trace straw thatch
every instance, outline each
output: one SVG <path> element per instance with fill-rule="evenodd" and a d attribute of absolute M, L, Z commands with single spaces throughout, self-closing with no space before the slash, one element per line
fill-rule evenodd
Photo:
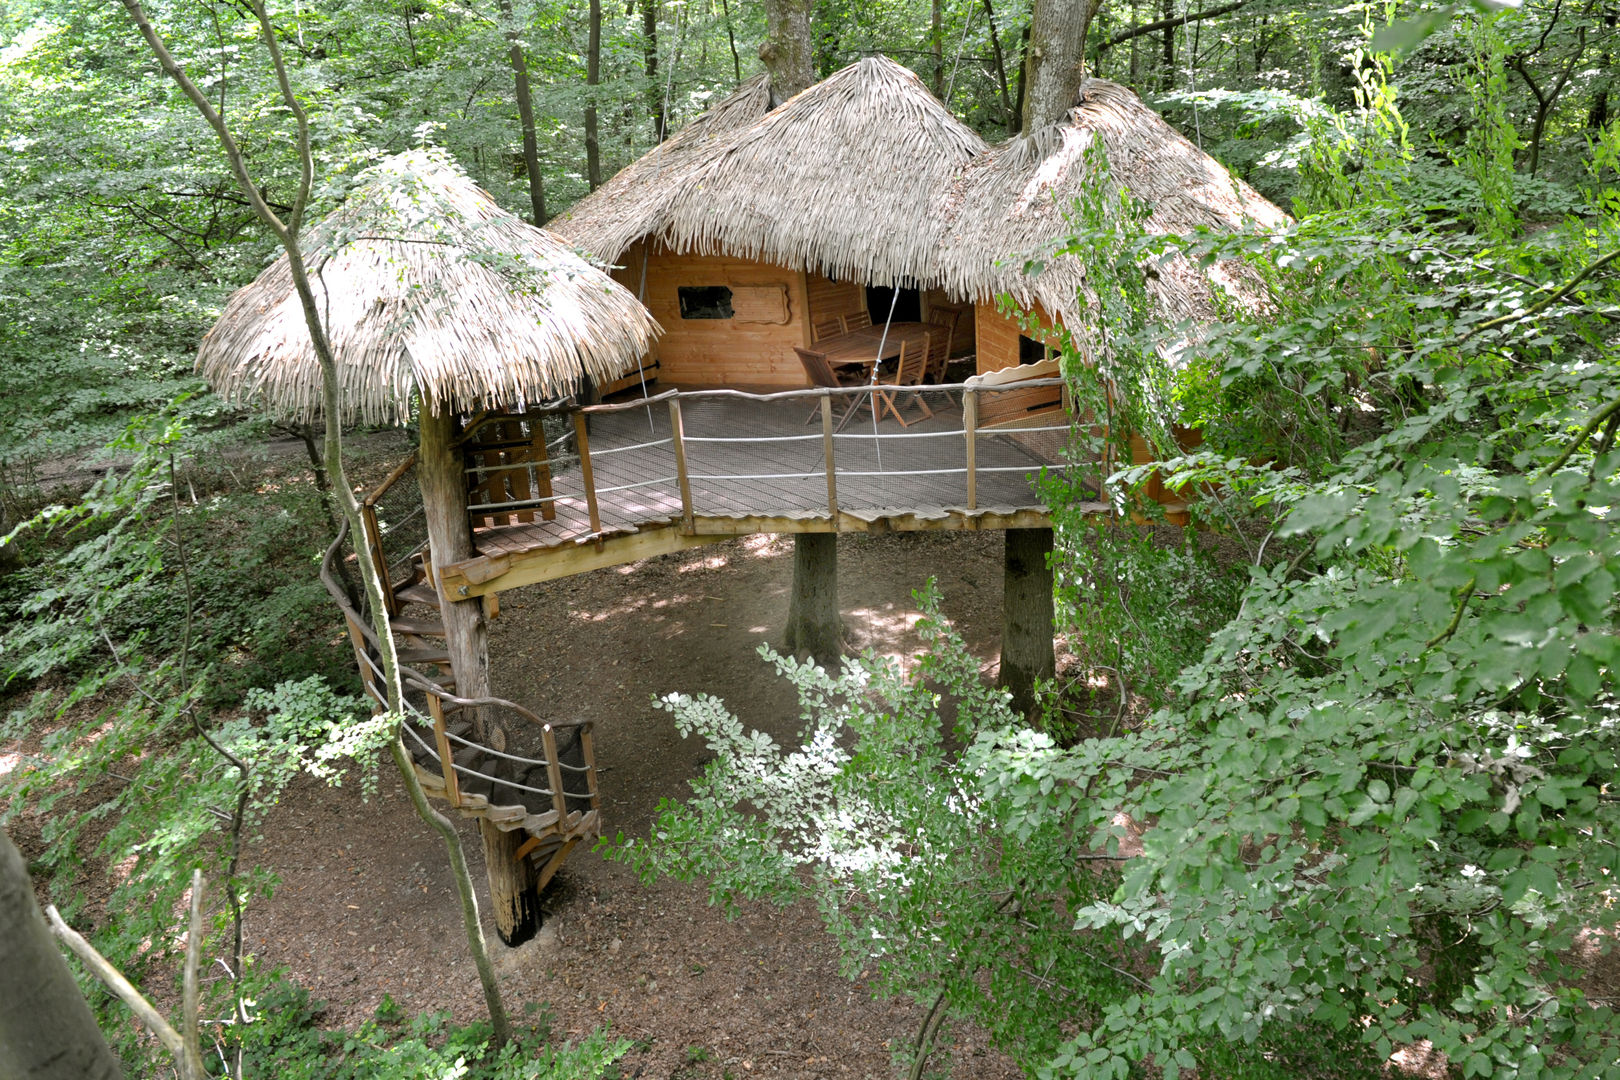
<path fill-rule="evenodd" d="M 662 232 L 668 223 L 670 205 L 681 191 L 693 183 L 693 175 L 706 166 L 720 148 L 729 145 L 731 137 L 767 114 L 771 108 L 768 75 L 761 73 L 741 83 L 736 90 L 637 161 L 620 171 L 600 188 L 548 223 L 548 227 L 575 245 L 610 263 L 619 261 L 629 247 L 646 236 Z"/>
<path fill-rule="evenodd" d="M 763 76 L 755 79 L 552 223 L 560 234 L 604 259 L 616 260 L 643 237 L 680 252 L 737 256 L 869 283 L 941 287 L 958 299 L 984 302 L 1006 292 L 1027 309 L 1037 301 L 1060 318 L 1076 319 L 1084 302 L 1084 269 L 1074 257 L 1049 258 L 1039 276 L 1024 275 L 1025 258 L 1073 231 L 1066 217 L 1092 176 L 1086 152 L 1100 138 L 1115 182 L 1150 205 L 1149 231 L 1177 235 L 1200 225 L 1226 229 L 1277 227 L 1287 216 L 1182 136 L 1127 89 L 1094 79 L 1065 123 L 991 148 L 952 116 L 908 69 L 880 56 L 843 69 L 771 111 Z M 1214 319 L 1213 289 L 1226 287 L 1242 298 L 1250 290 L 1241 273 L 1220 265 L 1207 271 L 1178 259 L 1160 268 L 1152 287 L 1169 321 Z"/>
<path fill-rule="evenodd" d="M 705 254 L 722 253 L 879 284 L 930 282 L 945 216 L 937 202 L 959 171 L 989 147 L 936 100 L 912 71 L 885 57 L 872 57 L 853 64 L 768 111 L 768 87 L 753 80 L 661 149 L 655 149 L 552 224 L 560 234 L 600 257 L 614 261 L 635 241 L 647 236 L 677 251 Z"/>
<path fill-rule="evenodd" d="M 1069 112 L 1067 121 L 1029 137 L 1013 139 L 976 158 L 954 181 L 948 202 L 955 210 L 936 265 L 938 281 L 951 293 L 983 301 L 1005 292 L 1026 310 L 1038 301 L 1061 319 L 1078 317 L 1086 270 L 1075 256 L 1046 257 L 1043 250 L 1075 229 L 1067 219 L 1086 186 L 1097 180 L 1087 152 L 1100 139 L 1112 181 L 1151 208 L 1145 227 L 1150 234 L 1183 234 L 1201 226 L 1227 231 L 1276 228 L 1287 222 L 1286 214 L 1180 134 L 1127 88 L 1095 78 L 1087 83 L 1082 104 Z M 1182 258 L 1162 266 L 1150 286 L 1167 319 L 1206 322 L 1217 317 L 1211 299 L 1212 283 L 1241 294 L 1249 291 L 1241 276 L 1222 266 L 1206 272 Z M 1044 270 L 1034 276 L 1024 274 L 1025 255 L 1043 255 Z"/>
<path fill-rule="evenodd" d="M 571 393 L 582 374 L 604 383 L 634 368 L 659 328 L 633 296 L 555 237 L 502 210 L 440 151 L 413 151 L 386 160 L 366 171 L 343 206 L 307 233 L 304 247 L 312 288 L 336 357 L 346 422 L 405 423 L 415 394 L 434 412 L 446 406 L 459 412 L 514 406 Z M 196 367 L 223 396 L 292 420 L 308 421 L 321 412 L 321 373 L 285 255 L 230 298 L 223 314 L 201 343 Z"/>

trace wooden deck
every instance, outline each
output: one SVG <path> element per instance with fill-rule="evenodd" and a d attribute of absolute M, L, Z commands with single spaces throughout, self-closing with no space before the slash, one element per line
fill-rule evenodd
<path fill-rule="evenodd" d="M 1063 413 L 1046 413 L 1010 430 L 982 430 L 973 420 L 993 411 L 995 390 L 939 389 L 919 393 L 934 415 L 905 427 L 888 417 L 874 425 L 870 409 L 862 408 L 838 431 L 832 421 L 853 398 L 834 393 L 755 395 L 724 391 L 665 394 L 649 402 L 582 409 L 584 438 L 550 458 L 553 518 L 476 529 L 477 558 L 439 569 L 453 595 L 476 596 L 749 533 L 1010 528 L 1049 525 L 1047 507 L 1035 484 L 1043 469 L 1061 468 L 1068 431 Z M 922 414 L 914 404 L 901 403 L 908 419 Z"/>

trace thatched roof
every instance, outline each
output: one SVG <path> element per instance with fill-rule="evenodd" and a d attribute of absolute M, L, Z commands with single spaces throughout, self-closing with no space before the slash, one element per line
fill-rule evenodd
<path fill-rule="evenodd" d="M 582 373 L 604 383 L 633 368 L 659 329 L 634 296 L 555 237 L 504 211 L 440 151 L 412 151 L 388 159 L 367 170 L 343 206 L 309 231 L 303 244 L 313 289 L 335 352 L 347 420 L 403 424 L 416 394 L 435 411 L 444 404 L 459 411 L 514 406 L 571 393 Z M 223 314 L 201 343 L 196 367 L 223 396 L 287 419 L 308 420 L 320 413 L 321 375 L 285 255 L 229 299 Z"/>
<path fill-rule="evenodd" d="M 1083 102 L 1070 112 L 1066 122 L 1026 138 L 1015 138 L 976 158 L 955 180 L 948 201 L 954 212 L 937 262 L 937 280 L 950 292 L 981 301 L 1006 292 L 1027 309 L 1035 300 L 1060 317 L 1077 317 L 1086 270 L 1076 257 L 1044 258 L 1044 270 L 1033 276 L 1024 274 L 1025 255 L 1036 253 L 1074 230 L 1066 218 L 1087 185 L 1096 179 L 1086 154 L 1100 138 L 1113 182 L 1150 207 L 1146 228 L 1150 234 L 1183 234 L 1202 225 L 1231 232 L 1247 227 L 1270 229 L 1286 224 L 1286 214 L 1175 130 L 1127 88 L 1095 78 L 1086 85 Z M 1180 258 L 1163 267 L 1152 287 L 1168 319 L 1206 321 L 1216 318 L 1207 272 Z M 1226 267 L 1213 270 L 1221 285 L 1246 291 Z"/>
<path fill-rule="evenodd" d="M 655 149 L 551 225 L 562 235 L 602 258 L 616 260 L 632 242 L 648 235 L 676 250 L 703 254 L 722 253 L 879 284 L 931 282 L 945 214 L 937 203 L 953 177 L 988 146 L 935 99 L 914 73 L 884 56 L 860 60 L 769 111 L 766 87 L 749 84 L 664 146 L 662 163 Z M 754 108 L 762 110 L 747 123 L 735 123 Z"/>
<path fill-rule="evenodd" d="M 765 116 L 771 110 L 768 74 L 761 73 L 741 83 L 735 91 L 648 153 L 616 174 L 598 189 L 549 222 L 547 227 L 577 246 L 610 263 L 617 262 L 631 245 L 649 234 L 661 233 L 668 224 L 670 204 L 692 179 L 737 132 Z"/>
<path fill-rule="evenodd" d="M 942 287 L 961 300 L 986 301 L 1008 292 L 1025 308 L 1038 301 L 1058 317 L 1078 317 L 1085 270 L 1074 257 L 1046 258 L 1042 274 L 1025 276 L 1025 258 L 1073 231 L 1065 217 L 1092 177 L 1086 150 L 1100 138 L 1115 182 L 1151 206 L 1149 231 L 1177 235 L 1202 224 L 1224 229 L 1277 227 L 1285 214 L 1187 140 L 1127 88 L 1093 79 L 1065 123 L 991 148 L 955 119 L 907 68 L 880 56 L 847 67 L 772 110 L 763 76 L 755 79 L 551 223 L 561 235 L 603 259 L 618 260 L 635 241 L 648 238 L 678 251 L 739 256 L 871 283 Z M 1247 284 L 1228 267 L 1205 272 L 1183 260 L 1162 267 L 1154 287 L 1168 319 L 1213 319 L 1212 280 L 1244 294 Z"/>

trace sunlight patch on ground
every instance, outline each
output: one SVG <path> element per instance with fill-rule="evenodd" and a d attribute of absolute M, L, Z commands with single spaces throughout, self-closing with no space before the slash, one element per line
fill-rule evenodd
<path fill-rule="evenodd" d="M 0 755 L 0 777 L 4 777 L 16 769 L 21 762 L 21 753 L 5 753 Z"/>
<path fill-rule="evenodd" d="M 851 610 L 846 616 L 846 622 L 858 626 L 864 639 L 887 643 L 892 647 L 877 654 L 887 658 L 904 661 L 917 655 L 918 645 L 913 629 L 923 616 L 915 610 L 897 610 L 891 605 L 881 609 L 859 608 Z"/>
<path fill-rule="evenodd" d="M 687 560 L 676 571 L 683 574 L 704 570 L 715 570 L 722 569 L 728 566 L 730 561 L 726 555 L 717 553 Z"/>

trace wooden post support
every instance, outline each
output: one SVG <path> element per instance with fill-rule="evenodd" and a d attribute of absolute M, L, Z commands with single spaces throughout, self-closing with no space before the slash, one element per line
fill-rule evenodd
<path fill-rule="evenodd" d="M 542 917 L 537 876 L 530 860 L 517 854 L 529 836 L 523 829 L 501 830 L 486 818 L 479 818 L 479 827 L 484 849 L 493 915 L 499 937 L 509 947 L 519 946 L 533 938 L 540 928 Z"/>
<path fill-rule="evenodd" d="M 436 694 L 427 694 L 428 709 L 433 721 L 436 750 L 440 757 L 441 771 L 445 784 L 445 797 L 452 807 L 459 807 L 461 803 L 458 778 L 454 768 L 454 751 L 447 734 L 442 700 Z"/>
<path fill-rule="evenodd" d="M 1012 692 L 1014 709 L 1027 716 L 1035 704 L 1035 680 L 1055 676 L 1053 578 L 1049 557 L 1054 549 L 1052 529 L 1009 529 L 1005 531 L 1004 613 L 999 684 Z"/>
<path fill-rule="evenodd" d="M 599 510 L 594 484 L 594 478 L 589 451 L 587 425 L 586 418 L 582 411 L 574 411 L 574 418 L 577 449 L 581 466 L 581 477 L 587 504 L 588 514 L 592 532 L 599 540 L 601 529 Z"/>
<path fill-rule="evenodd" d="M 688 474 L 684 443 L 684 429 L 679 397 L 671 397 L 668 402 L 671 426 L 671 433 L 677 472 L 677 478 L 682 510 L 683 531 L 690 536 L 693 530 L 694 512 Z"/>
<path fill-rule="evenodd" d="M 809 656 L 826 667 L 835 666 L 841 655 L 841 624 L 837 593 L 837 533 L 799 533 L 794 535 L 795 552 L 793 581 L 785 640 L 786 650 L 798 656 Z"/>
<path fill-rule="evenodd" d="M 390 617 L 397 616 L 399 612 L 399 604 L 394 592 L 386 557 L 382 543 L 380 526 L 372 503 L 369 499 L 361 505 L 362 523 L 366 532 L 365 542 L 370 549 L 383 594 L 385 607 Z"/>
<path fill-rule="evenodd" d="M 834 454 L 834 426 L 830 394 L 823 393 L 821 400 L 821 411 L 825 467 L 829 516 L 836 527 L 839 514 L 837 496 L 835 459 Z"/>
<path fill-rule="evenodd" d="M 976 510 L 976 452 L 977 390 L 965 390 L 963 394 L 963 412 L 966 445 L 965 449 L 967 510 Z"/>
<path fill-rule="evenodd" d="M 586 775 L 590 796 L 590 806 L 592 810 L 600 809 L 600 796 L 594 757 L 594 746 L 592 728 L 588 723 L 580 729 L 579 735 L 584 764 L 587 770 Z"/>
<path fill-rule="evenodd" d="M 559 754 L 554 729 L 548 724 L 543 728 L 542 735 L 543 752 L 546 758 L 548 782 L 552 790 L 553 805 L 557 815 L 559 827 L 564 825 L 568 815 L 565 790 Z"/>

